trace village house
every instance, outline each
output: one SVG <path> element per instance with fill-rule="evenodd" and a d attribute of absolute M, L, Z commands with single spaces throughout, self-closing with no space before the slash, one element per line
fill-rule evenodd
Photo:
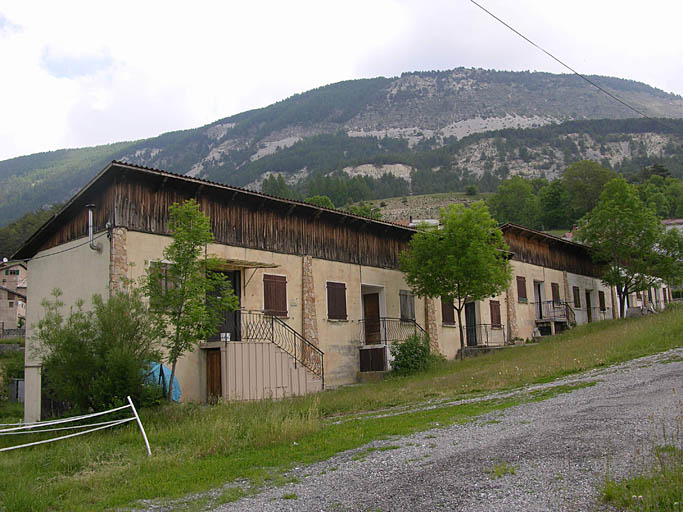
<path fill-rule="evenodd" d="M 12 263 L 0 263 L 0 335 L 8 331 L 11 333 L 22 327 L 26 317 L 26 264 L 14 262 Z"/>
<path fill-rule="evenodd" d="M 219 271 L 226 272 L 240 301 L 240 310 L 226 314 L 219 333 L 179 360 L 177 371 L 183 401 L 208 401 L 212 396 L 228 399 L 253 399 L 294 395 L 357 382 L 366 373 L 390 369 L 391 357 L 388 347 L 414 333 L 429 332 L 431 349 L 453 359 L 461 346 L 452 305 L 412 295 L 398 266 L 399 253 L 407 248 L 416 229 L 163 171 L 113 161 L 17 250 L 14 259 L 26 261 L 31 278 L 28 284 L 25 421 L 38 420 L 41 412 L 41 361 L 31 334 L 42 313 L 40 302 L 58 287 L 65 304 L 121 288 L 126 280 L 140 280 L 149 265 L 163 265 L 163 250 L 171 240 L 167 229 L 169 206 L 194 197 L 210 220 L 215 239 L 207 251 L 221 260 Z M 512 253 L 513 281 L 503 295 L 466 306 L 466 329 L 468 346 L 498 346 L 563 330 L 571 325 L 613 316 L 613 294 L 598 281 L 599 269 L 592 263 L 584 246 L 508 223 L 502 228 Z"/>

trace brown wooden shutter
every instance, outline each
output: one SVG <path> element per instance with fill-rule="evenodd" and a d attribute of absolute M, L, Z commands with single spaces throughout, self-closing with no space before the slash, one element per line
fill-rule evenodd
<path fill-rule="evenodd" d="M 399 290 L 400 308 L 400 318 L 403 320 L 415 320 L 415 316 L 414 297 L 409 291 L 405 290 Z"/>
<path fill-rule="evenodd" d="M 345 283 L 327 282 L 327 289 L 328 317 L 330 319 L 347 320 L 346 299 L 346 287 Z"/>
<path fill-rule="evenodd" d="M 527 302 L 527 298 L 526 283 L 525 277 L 521 276 L 516 277 L 518 296 L 518 300 L 521 302 Z"/>
<path fill-rule="evenodd" d="M 451 324 L 451 325 L 455 324 L 454 313 L 454 309 L 453 304 L 446 301 L 442 298 L 441 300 L 442 318 L 442 323 L 445 324 Z"/>
<path fill-rule="evenodd" d="M 502 325 L 501 318 L 500 305 L 499 301 L 495 300 L 489 300 L 490 305 L 491 323 L 493 327 L 501 327 Z"/>
<path fill-rule="evenodd" d="M 605 295 L 603 291 L 599 291 L 598 294 L 600 311 L 604 311 L 606 310 L 605 299 Z"/>
<path fill-rule="evenodd" d="M 560 297 L 559 288 L 559 284 L 557 283 L 551 283 L 551 287 L 552 299 L 554 304 L 559 304 L 561 300 Z"/>
<path fill-rule="evenodd" d="M 579 287 L 575 286 L 573 288 L 574 305 L 576 308 L 580 308 L 581 306 L 580 290 Z"/>
<path fill-rule="evenodd" d="M 264 286 L 264 311 L 269 314 L 277 316 L 287 316 L 286 281 L 286 277 L 284 276 L 264 274 L 263 278 Z"/>

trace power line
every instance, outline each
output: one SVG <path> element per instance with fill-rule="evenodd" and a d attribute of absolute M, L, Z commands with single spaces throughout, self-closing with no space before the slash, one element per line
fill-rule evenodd
<path fill-rule="evenodd" d="M 38 259 L 40 259 L 56 255 L 70 251 L 88 244 L 90 243 L 90 239 L 86 241 L 77 245 L 51 253 L 38 256 L 32 258 L 28 258 L 15 260 L 9 260 L 6 262 L 0 262 L 0 265 L 5 265 L 22 262 L 26 262 Z M 94 237 L 93 236 L 93 241 L 98 239 L 106 235 L 108 235 L 108 231 L 106 231 Z"/>
<path fill-rule="evenodd" d="M 616 101 L 643 117 L 663 125 L 665 125 L 658 120 L 650 117 L 636 108 L 632 106 L 614 94 L 611 93 L 596 83 L 577 71 L 561 60 L 528 38 L 520 32 L 498 17 L 478 3 L 474 0 L 469 1 L 478 7 L 499 22 L 529 43 L 533 46 L 538 49 L 569 70 L 573 73 Z"/>

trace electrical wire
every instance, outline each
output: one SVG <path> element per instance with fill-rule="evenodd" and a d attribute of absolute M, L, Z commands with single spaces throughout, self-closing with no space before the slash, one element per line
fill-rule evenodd
<path fill-rule="evenodd" d="M 70 251 L 88 244 L 90 243 L 90 239 L 80 244 L 58 251 L 31 258 L 28 258 L 16 260 L 9 260 L 6 262 L 1 262 L 2 265 L 6 265 L 15 263 L 26 262 L 38 259 L 40 259 L 56 255 Z M 104 236 L 108 235 L 108 231 L 105 232 L 93 237 L 93 241 L 98 239 Z"/>

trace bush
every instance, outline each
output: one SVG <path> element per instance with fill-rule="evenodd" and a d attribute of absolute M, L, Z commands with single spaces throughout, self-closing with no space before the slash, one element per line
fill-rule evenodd
<path fill-rule="evenodd" d="M 14 379 L 24 379 L 24 353 L 23 349 L 18 351 L 10 351 L 0 355 L 0 399 L 4 399 L 7 398 L 9 387 L 13 380 Z"/>
<path fill-rule="evenodd" d="M 475 196 L 478 194 L 479 190 L 478 191 L 478 186 L 474 184 L 473 184 L 466 186 L 466 195 L 471 196 Z"/>
<path fill-rule="evenodd" d="M 60 292 L 56 289 L 53 293 L 54 300 L 45 300 L 42 304 L 45 309 L 45 316 L 38 324 L 37 340 L 41 345 L 40 354 L 43 359 L 43 368 L 50 398 L 59 402 L 65 402 L 77 411 L 101 410 L 125 404 L 127 394 L 137 403 L 144 406 L 158 394 L 155 390 L 148 390 L 144 382 L 148 363 L 159 359 L 160 355 L 156 348 L 159 332 L 152 324 L 152 316 L 139 291 L 117 292 L 106 301 L 98 295 L 92 297 L 92 311 L 84 311 L 82 300 L 77 303 L 66 318 L 62 317 L 61 310 L 63 303 L 59 300 Z"/>
<path fill-rule="evenodd" d="M 395 344 L 390 347 L 391 355 L 393 356 L 392 367 L 393 372 L 400 374 L 409 374 L 426 370 L 429 366 L 431 361 L 429 343 L 429 339 L 427 335 L 414 334 L 402 342 Z"/>

